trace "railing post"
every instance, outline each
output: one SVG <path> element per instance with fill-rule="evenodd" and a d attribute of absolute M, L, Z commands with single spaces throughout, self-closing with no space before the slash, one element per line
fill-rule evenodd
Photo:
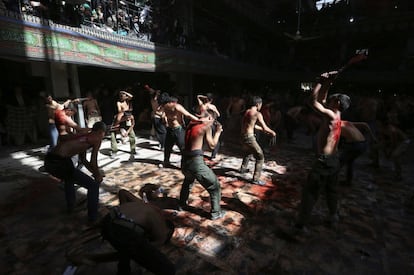
<path fill-rule="evenodd" d="M 119 33 L 119 21 L 118 16 L 119 4 L 119 0 L 116 0 L 116 9 L 115 13 L 116 21 L 116 31 L 118 35 Z"/>

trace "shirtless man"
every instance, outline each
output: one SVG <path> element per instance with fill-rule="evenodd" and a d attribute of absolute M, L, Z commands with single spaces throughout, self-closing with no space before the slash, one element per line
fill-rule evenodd
<path fill-rule="evenodd" d="M 49 151 L 54 148 L 57 144 L 59 134 L 55 123 L 55 111 L 59 109 L 59 110 L 63 110 L 64 108 L 64 104 L 59 103 L 53 99 L 52 95 L 48 94 L 50 95 L 46 95 L 45 99 L 46 103 L 45 105 L 47 110 L 48 118 L 48 123 L 49 127 L 48 127 L 50 139 L 50 143 L 48 151 Z M 68 102 L 70 101 L 66 102 L 64 103 L 70 103 Z"/>
<path fill-rule="evenodd" d="M 264 156 L 263 151 L 256 139 L 255 134 L 255 130 L 258 130 L 275 137 L 276 133 L 271 129 L 267 126 L 260 111 L 262 104 L 262 98 L 255 96 L 250 98 L 248 105 L 248 109 L 246 110 L 242 119 L 241 132 L 241 142 L 244 153 L 244 155 L 240 171 L 241 173 L 245 173 L 249 170 L 247 168 L 251 153 L 253 154 L 256 160 L 254 173 L 252 183 L 260 185 L 265 185 L 265 182 L 260 179 L 261 174 L 264 161 Z"/>
<path fill-rule="evenodd" d="M 89 221 L 96 221 L 98 213 L 98 206 L 99 186 L 102 181 L 103 177 L 98 167 L 97 160 L 99 150 L 106 131 L 106 125 L 102 122 L 96 122 L 91 131 L 87 133 L 77 133 L 59 141 L 56 147 L 45 156 L 45 170 L 55 177 L 64 181 L 65 195 L 67 206 L 70 213 L 74 209 L 76 198 L 76 192 L 74 186 L 75 183 L 87 189 L 87 204 Z M 74 167 L 73 163 L 71 158 L 79 153 L 80 162 L 92 173 L 94 179 Z M 86 157 L 86 153 L 88 149 L 92 149 L 89 162 Z"/>
<path fill-rule="evenodd" d="M 54 118 L 57 130 L 58 130 L 59 135 L 58 142 L 62 139 L 64 139 L 69 135 L 74 133 L 74 129 L 77 133 L 87 132 L 89 130 L 88 129 L 80 127 L 72 118 L 72 116 L 76 114 L 77 110 L 76 111 L 76 106 L 72 103 L 76 101 L 74 100 L 64 105 L 63 109 L 56 109 L 55 112 Z"/>
<path fill-rule="evenodd" d="M 368 124 L 374 136 L 377 137 L 377 114 L 378 114 L 382 104 L 378 97 L 368 96 L 362 96 L 357 106 L 356 107 L 356 111 L 359 117 L 359 120 Z M 372 165 L 377 168 L 379 167 L 379 152 L 377 147 L 372 146 L 369 148 L 370 152 L 370 157 L 372 161 Z"/>
<path fill-rule="evenodd" d="M 174 224 L 170 221 L 165 219 L 162 214 L 161 209 L 149 203 L 145 203 L 140 199 L 122 188 L 118 193 L 119 197 L 120 205 L 110 210 L 110 213 L 105 216 L 102 223 L 102 234 L 104 239 L 108 240 L 117 251 L 119 260 L 117 274 L 131 274 L 130 260 L 134 260 L 138 264 L 154 274 L 168 275 L 175 274 L 175 265 L 158 249 L 164 244 L 168 243 L 174 231 Z"/>
<path fill-rule="evenodd" d="M 203 116 L 205 111 L 206 113 L 208 110 L 212 110 L 214 113 L 215 118 L 216 118 L 220 117 L 220 113 L 217 108 L 213 103 L 213 98 L 212 94 L 209 94 L 205 95 L 197 95 L 198 109 L 200 116 Z"/>
<path fill-rule="evenodd" d="M 133 161 L 135 160 L 136 148 L 136 136 L 134 131 L 135 123 L 135 119 L 133 115 L 128 112 L 126 112 L 121 120 L 120 124 L 119 125 L 119 131 L 121 135 L 122 143 L 125 144 L 126 140 L 129 136 L 130 150 L 130 156 L 129 161 Z M 118 147 L 116 137 L 117 132 L 115 131 L 111 131 L 111 148 L 110 157 L 113 159 L 116 155 L 118 151 Z"/>
<path fill-rule="evenodd" d="M 229 117 L 233 116 L 234 115 L 240 115 L 243 111 L 244 113 L 246 105 L 245 107 L 246 102 L 245 101 L 242 97 L 238 96 L 232 96 L 228 105 L 226 109 L 227 115 Z"/>
<path fill-rule="evenodd" d="M 150 92 L 151 98 L 151 102 L 152 112 L 151 114 L 152 124 L 156 134 L 157 139 L 159 142 L 161 151 L 162 150 L 164 150 L 165 144 L 166 132 L 167 132 L 165 124 L 162 122 L 163 112 L 162 108 L 161 107 L 158 102 L 158 96 L 160 95 L 160 91 L 159 90 L 155 90 L 146 84 L 144 87 L 146 90 Z"/>
<path fill-rule="evenodd" d="M 86 117 L 87 127 L 91 129 L 95 122 L 101 121 L 102 119 L 99 107 L 97 100 L 93 97 L 92 92 L 89 91 L 87 94 L 87 98 L 86 99 L 83 103 L 83 107 L 86 114 Z"/>
<path fill-rule="evenodd" d="M 187 127 L 185 135 L 185 148 L 183 151 L 182 163 L 181 167 L 185 178 L 181 189 L 179 203 L 181 208 L 185 208 L 187 206 L 187 202 L 191 188 L 195 179 L 207 190 L 210 195 L 211 209 L 211 219 L 214 220 L 218 219 L 224 216 L 224 211 L 221 211 L 220 203 L 221 199 L 221 189 L 219 181 L 213 171 L 205 164 L 202 151 L 204 138 L 206 140 L 210 148 L 213 149 L 217 144 L 223 130 L 221 125 L 214 118 L 214 112 L 209 109 L 199 121 L 191 121 Z M 215 123 L 217 125 L 217 129 L 213 136 L 211 126 Z"/>
<path fill-rule="evenodd" d="M 170 156 L 175 143 L 179 148 L 180 152 L 182 152 L 184 145 L 184 133 L 185 135 L 184 126 L 184 117 L 185 117 L 191 120 L 198 120 L 198 118 L 187 111 L 181 104 L 177 103 L 177 98 L 171 96 L 167 93 L 162 93 L 158 98 L 160 106 L 162 107 L 163 112 L 163 119 L 167 129 L 165 144 L 164 157 L 164 167 L 170 166 Z"/>
<path fill-rule="evenodd" d="M 131 101 L 133 97 L 133 95 L 123 90 L 119 92 L 119 99 L 116 104 L 117 108 L 117 113 L 115 116 L 115 120 L 113 124 L 114 129 L 115 128 L 119 127 L 119 125 L 121 122 L 125 114 L 125 112 L 132 112 L 132 108 Z"/>
<path fill-rule="evenodd" d="M 367 141 L 363 133 L 364 132 L 368 133 L 371 140 L 375 142 L 376 139 L 373 134 L 368 124 L 364 122 L 353 122 L 341 120 L 341 137 L 342 139 L 340 145 L 340 165 L 342 168 L 345 164 L 347 166 L 346 179 L 345 183 L 349 186 L 352 182 L 353 176 L 353 165 L 355 160 L 360 156 L 367 151 L 368 146 Z"/>
<path fill-rule="evenodd" d="M 317 131 L 321 122 L 321 119 L 319 113 L 314 112 L 309 106 L 295 106 L 291 108 L 286 112 L 286 115 L 293 119 L 294 124 L 295 123 L 301 124 L 307 129 L 306 134 L 312 136 L 312 140 L 314 135 Z"/>
<path fill-rule="evenodd" d="M 330 214 L 329 221 L 332 223 L 336 223 L 338 219 L 337 212 L 337 184 L 340 165 L 339 159 L 337 153 L 337 149 L 341 133 L 341 112 L 345 111 L 350 105 L 350 99 L 347 95 L 341 94 L 336 94 L 332 95 L 327 99 L 328 91 L 337 75 L 336 71 L 328 72 L 322 74 L 312 92 L 310 99 L 311 105 L 317 112 L 321 114 L 322 120 L 316 138 L 316 149 L 317 157 L 308 175 L 308 179 L 303 188 L 301 202 L 299 209 L 298 219 L 295 225 L 296 229 L 302 230 L 309 221 L 314 206 L 318 198 L 321 187 L 325 189 L 327 202 Z"/>
<path fill-rule="evenodd" d="M 213 103 L 213 96 L 210 92 L 206 95 L 197 95 L 198 106 L 198 110 L 199 116 L 203 116 L 206 111 L 210 110 L 214 113 L 213 114 L 214 119 L 218 119 L 221 115 L 218 109 Z M 210 158 L 213 161 L 216 157 L 220 148 L 220 140 L 216 145 L 212 151 Z M 215 133 L 217 124 L 213 124 L 212 127 L 213 134 Z"/>

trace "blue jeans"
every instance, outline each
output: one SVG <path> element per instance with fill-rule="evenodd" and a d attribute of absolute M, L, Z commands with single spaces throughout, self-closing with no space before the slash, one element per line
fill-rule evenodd
<path fill-rule="evenodd" d="M 99 183 L 95 181 L 95 180 L 79 170 L 75 168 L 71 159 L 72 158 L 64 158 L 54 154 L 48 153 L 45 158 L 45 170 L 54 176 L 64 181 L 65 196 L 68 209 L 71 210 L 74 208 L 76 200 L 76 191 L 74 185 L 76 184 L 83 187 L 87 189 L 87 200 L 88 218 L 92 221 L 97 219 L 98 210 L 99 194 Z"/>
<path fill-rule="evenodd" d="M 57 144 L 59 134 L 57 129 L 55 123 L 49 123 L 49 128 L 48 126 L 50 140 L 50 144 L 49 151 L 54 148 Z"/>
<path fill-rule="evenodd" d="M 99 186 L 100 184 L 90 177 L 84 173 L 77 169 L 74 169 L 72 176 L 72 179 L 66 180 L 64 181 L 65 195 L 66 200 L 68 208 L 69 209 L 73 208 L 75 204 L 76 200 L 76 190 L 74 186 L 75 182 L 78 185 L 83 187 L 87 189 L 87 199 L 88 219 L 92 221 L 96 220 L 98 215 L 99 190 Z"/>

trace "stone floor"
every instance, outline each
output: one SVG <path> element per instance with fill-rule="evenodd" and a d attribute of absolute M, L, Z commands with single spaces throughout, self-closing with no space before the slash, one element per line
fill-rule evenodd
<path fill-rule="evenodd" d="M 305 181 L 312 157 L 309 137 L 299 132 L 294 142 L 279 145 L 267 153 L 263 176 L 266 180 L 266 186 L 250 185 L 251 173 L 241 174 L 237 171 L 241 163 L 240 150 L 236 143 L 226 143 L 220 152 L 221 160 L 209 163 L 220 179 L 222 190 L 222 206 L 227 212 L 223 219 L 211 221 L 207 218 L 209 209 L 208 194 L 199 184 L 194 184 L 189 203 L 192 207 L 187 211 L 178 212 L 176 203 L 183 177 L 179 169 L 180 155 L 173 154 L 171 160 L 176 167 L 160 168 L 163 153 L 158 150 L 155 142 L 141 134 L 137 144 L 138 152 L 135 161 L 129 161 L 128 144 L 120 145 L 121 151 L 114 160 L 108 156 L 109 140 L 104 141 L 99 158 L 99 164 L 106 174 L 100 193 L 101 210 L 103 215 L 109 206 L 118 204 L 116 193 L 122 187 L 138 195 L 145 184 L 162 185 L 166 195 L 152 202 L 165 209 L 165 214 L 175 222 L 176 229 L 171 242 L 162 249 L 176 265 L 178 274 L 400 274 L 414 274 L 414 204 L 412 200 L 414 178 L 413 165 L 413 145 L 406 154 L 402 181 L 393 181 L 390 170 L 391 164 L 383 158 L 379 169 L 370 168 L 367 155 L 357 160 L 355 180 L 352 186 L 339 186 L 340 222 L 338 228 L 332 229 L 325 224 L 326 209 L 323 193 L 315 208 L 309 232 L 293 238 L 286 231 L 297 212 L 302 185 Z M 98 254 L 112 249 L 99 238 L 98 229 L 87 225 L 84 189 L 78 189 L 78 205 L 74 214 L 66 215 L 64 196 L 60 183 L 46 174 L 39 172 L 44 154 L 41 146 L 22 148 L 2 148 L 0 155 L 0 269 L 2 274 L 115 274 L 116 266 L 115 262 L 97 263 L 85 254 Z M 136 273 L 150 274 L 137 266 L 133 266 Z M 78 255 L 77 259 L 67 255 Z"/>

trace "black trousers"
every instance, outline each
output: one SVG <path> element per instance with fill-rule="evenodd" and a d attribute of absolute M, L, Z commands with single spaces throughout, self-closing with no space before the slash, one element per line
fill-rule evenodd
<path fill-rule="evenodd" d="M 143 230 L 141 232 L 113 222 L 113 220 L 110 214 L 104 217 L 102 224 L 102 236 L 116 249 L 119 254 L 118 270 L 118 274 L 126 275 L 131 273 L 130 260 L 133 260 L 141 266 L 155 274 L 166 275 L 175 274 L 175 266 L 163 253 L 150 243 Z"/>
<path fill-rule="evenodd" d="M 159 141 L 161 149 L 164 149 L 165 145 L 166 134 L 167 132 L 166 126 L 162 123 L 162 119 L 154 116 L 152 119 L 152 121 L 156 135 L 158 141 Z"/>
<path fill-rule="evenodd" d="M 174 128 L 167 127 L 167 131 L 166 136 L 164 154 L 164 163 L 169 163 L 170 161 L 170 157 L 174 144 L 176 144 L 179 148 L 181 153 L 184 148 L 185 140 L 185 131 L 183 127 L 179 126 Z"/>

